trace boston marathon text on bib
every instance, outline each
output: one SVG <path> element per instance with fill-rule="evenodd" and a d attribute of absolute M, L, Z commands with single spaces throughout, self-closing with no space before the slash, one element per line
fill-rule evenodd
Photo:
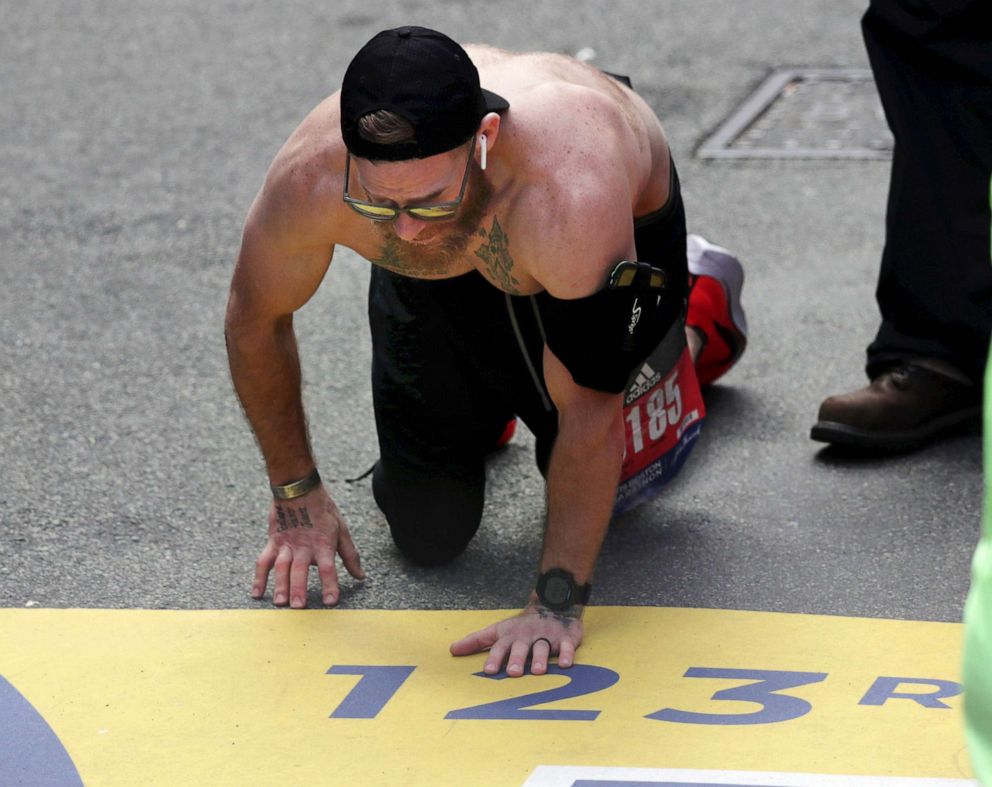
<path fill-rule="evenodd" d="M 677 321 L 663 340 L 631 378 L 624 395 L 625 453 L 613 515 L 622 514 L 658 494 L 679 472 L 700 433 L 705 414 L 705 408 L 681 321 Z"/>

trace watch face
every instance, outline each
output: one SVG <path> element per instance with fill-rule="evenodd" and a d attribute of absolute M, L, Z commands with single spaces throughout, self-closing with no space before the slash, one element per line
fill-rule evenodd
<path fill-rule="evenodd" d="M 566 605 L 571 600 L 572 592 L 572 585 L 566 578 L 559 576 L 549 576 L 546 581 L 543 594 L 547 603 L 557 606 Z"/>

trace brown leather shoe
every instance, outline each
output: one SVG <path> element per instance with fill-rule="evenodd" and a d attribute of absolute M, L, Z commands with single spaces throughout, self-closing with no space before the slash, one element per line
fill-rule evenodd
<path fill-rule="evenodd" d="M 877 451 L 897 451 L 915 447 L 980 415 L 981 409 L 981 392 L 978 386 L 963 383 L 914 363 L 905 362 L 882 372 L 866 387 L 851 393 L 829 397 L 821 404 L 817 422 L 812 428 L 810 437 L 817 441 Z"/>

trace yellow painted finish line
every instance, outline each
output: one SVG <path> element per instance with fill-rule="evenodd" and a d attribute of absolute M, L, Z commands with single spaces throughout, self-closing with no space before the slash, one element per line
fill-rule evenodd
<path fill-rule="evenodd" d="M 698 784 L 800 784 L 798 773 L 863 777 L 913 777 L 906 784 L 964 784 L 971 777 L 961 731 L 959 672 L 962 626 L 950 624 L 697 609 L 596 607 L 587 610 L 587 637 L 574 668 L 543 676 L 494 679 L 480 675 L 485 656 L 456 659 L 447 654 L 448 643 L 499 618 L 499 611 L 182 611 L 0 610 L 0 773 L 27 785 L 44 778 L 90 785 L 184 784 L 513 785 L 548 783 L 556 769 L 589 768 L 595 779 L 572 778 L 567 784 L 634 785 L 601 774 L 755 772 L 750 783 L 714 775 Z M 785 774 L 784 781 L 760 781 L 758 772 Z M 676 784 L 662 775 L 636 784 Z"/>

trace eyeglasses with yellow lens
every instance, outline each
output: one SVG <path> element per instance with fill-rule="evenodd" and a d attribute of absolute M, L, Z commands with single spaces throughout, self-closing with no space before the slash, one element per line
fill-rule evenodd
<path fill-rule="evenodd" d="M 475 134 L 471 140 L 471 146 L 459 193 L 455 200 L 439 204 L 404 207 L 369 202 L 352 197 L 349 193 L 351 154 L 347 153 L 343 195 L 343 201 L 359 214 L 371 220 L 384 222 L 396 220 L 402 212 L 422 221 L 440 221 L 452 218 L 456 214 L 465 194 L 476 143 Z"/>

